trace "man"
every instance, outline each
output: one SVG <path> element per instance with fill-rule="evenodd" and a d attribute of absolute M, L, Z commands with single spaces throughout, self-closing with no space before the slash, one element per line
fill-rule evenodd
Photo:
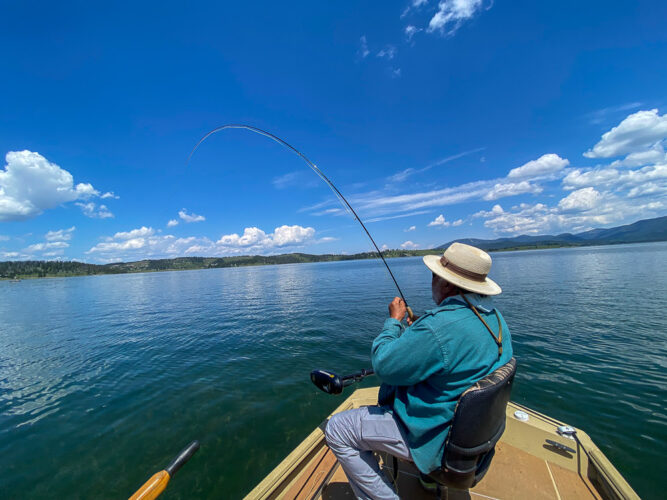
<path fill-rule="evenodd" d="M 383 330 L 372 344 L 372 362 L 375 372 L 383 382 L 379 394 L 379 406 L 358 408 L 334 415 L 327 424 L 325 435 L 328 444 L 339 460 L 358 499 L 398 499 L 397 494 L 389 481 L 382 473 L 372 451 L 387 452 L 399 458 L 413 461 L 421 472 L 425 474 L 440 468 L 446 439 L 458 399 L 465 390 L 510 360 L 512 356 L 511 336 L 505 321 L 493 305 L 490 296 L 501 293 L 501 288 L 487 276 L 491 267 L 491 258 L 486 252 L 468 245 L 453 243 L 442 256 L 427 255 L 422 260 L 432 272 L 432 295 L 437 306 L 414 321 L 408 320 L 408 327 L 404 328 L 401 322 L 406 313 L 406 303 L 396 296 L 389 305 L 390 318 L 385 321 Z"/>

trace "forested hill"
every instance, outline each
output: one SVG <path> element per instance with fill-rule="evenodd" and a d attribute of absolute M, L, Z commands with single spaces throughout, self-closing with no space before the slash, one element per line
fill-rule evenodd
<path fill-rule="evenodd" d="M 69 261 L 22 261 L 0 262 L 0 278 L 15 278 L 56 277 L 143 272 L 221 268 L 260 265 L 337 261 L 378 258 L 376 253 L 367 252 L 350 255 L 338 255 L 334 254 L 316 255 L 300 253 L 294 253 L 271 256 L 240 256 L 215 258 L 199 257 L 186 257 L 171 259 L 145 260 L 127 263 L 116 263 L 100 265 Z M 425 250 L 416 251 L 406 250 L 389 250 L 382 253 L 388 258 L 421 255 L 429 252 Z"/>

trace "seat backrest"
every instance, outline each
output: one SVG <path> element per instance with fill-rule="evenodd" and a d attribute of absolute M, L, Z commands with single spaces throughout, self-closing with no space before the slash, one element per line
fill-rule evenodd
<path fill-rule="evenodd" d="M 467 489 L 479 482 L 488 469 L 494 452 L 495 445 L 500 438 L 505 428 L 506 407 L 509 400 L 513 381 L 516 371 L 516 361 L 513 357 L 509 362 L 479 381 L 463 393 L 458 402 L 445 446 L 442 468 L 430 474 L 437 482 L 453 488 Z"/>

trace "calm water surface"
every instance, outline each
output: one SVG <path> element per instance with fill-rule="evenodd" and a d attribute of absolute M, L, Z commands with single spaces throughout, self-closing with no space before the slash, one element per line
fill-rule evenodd
<path fill-rule="evenodd" d="M 386 304 L 396 294 L 385 270 L 376 260 L 177 272 L 0 282 L 0 498 L 126 498 L 150 475 L 163 467 L 190 440 L 199 439 L 203 447 L 168 487 L 164 498 L 239 498 L 245 494 L 342 401 L 319 392 L 309 383 L 308 372 L 317 366 L 343 372 L 369 366 L 370 345 L 386 317 Z M 661 498 L 664 485 L 663 464 L 667 447 L 667 243 L 519 252 L 494 254 L 493 276 L 505 290 L 496 300 L 511 328 L 520 367 L 512 399 L 586 430 L 643 498 Z M 430 308 L 430 273 L 417 257 L 389 261 L 415 311 Z"/>

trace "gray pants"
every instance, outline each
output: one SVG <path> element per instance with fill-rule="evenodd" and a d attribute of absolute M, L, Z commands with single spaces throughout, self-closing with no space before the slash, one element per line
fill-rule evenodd
<path fill-rule="evenodd" d="M 395 500 L 399 498 L 388 479 L 380 469 L 377 461 L 373 455 L 373 451 L 385 452 L 402 459 L 411 460 L 411 456 L 402 430 L 389 410 L 383 407 L 374 406 L 355 409 L 336 414 L 329 421 L 325 431 L 326 441 L 341 465 L 357 498 L 365 500 Z"/>

